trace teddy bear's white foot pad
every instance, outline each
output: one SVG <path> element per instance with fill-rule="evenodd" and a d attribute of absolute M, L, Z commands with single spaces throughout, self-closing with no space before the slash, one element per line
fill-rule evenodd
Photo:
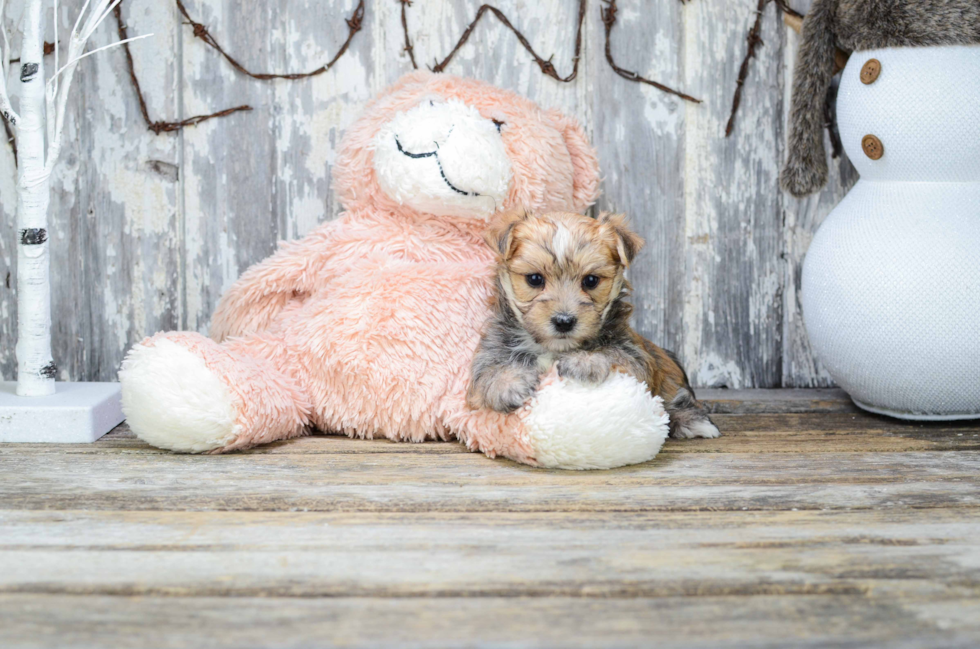
<path fill-rule="evenodd" d="M 541 387 L 530 405 L 530 412 L 523 423 L 536 460 L 545 468 L 578 469 L 606 469 L 648 461 L 657 455 L 668 434 L 669 418 L 659 397 L 651 396 L 645 385 L 624 374 L 615 372 L 599 386 L 584 385 L 568 380 L 557 380 Z"/>
<path fill-rule="evenodd" d="M 124 420 L 121 406 L 120 387 L 119 383 L 91 382 L 59 382 L 55 384 L 56 390 L 54 395 L 39 397 L 21 397 L 16 394 L 16 382 L 0 382 L 0 443 L 91 443 L 107 433 Z"/>
<path fill-rule="evenodd" d="M 123 408 L 133 432 L 141 439 L 157 447 L 181 452 L 200 453 L 223 447 L 236 437 L 239 428 L 235 424 L 237 413 L 228 390 L 220 378 L 209 369 L 200 357 L 170 340 L 164 339 L 155 342 L 153 346 L 135 345 L 127 356 L 119 373 L 123 389 Z"/>

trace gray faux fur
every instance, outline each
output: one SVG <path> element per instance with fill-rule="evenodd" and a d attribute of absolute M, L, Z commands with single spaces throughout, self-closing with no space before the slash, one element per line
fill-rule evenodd
<path fill-rule="evenodd" d="M 835 46 L 849 52 L 886 47 L 973 44 L 980 44 L 980 0 L 815 0 L 803 22 L 801 43 L 794 76 L 787 162 L 780 176 L 781 186 L 795 196 L 802 197 L 819 190 L 827 181 L 827 164 L 823 141 L 823 104 L 833 76 Z"/>

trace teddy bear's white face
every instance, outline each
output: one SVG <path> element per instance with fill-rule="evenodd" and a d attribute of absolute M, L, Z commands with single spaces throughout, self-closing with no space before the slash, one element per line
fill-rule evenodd
<path fill-rule="evenodd" d="M 501 208 L 507 196 L 512 176 L 512 168 L 500 132 L 505 126 L 502 122 L 485 118 L 474 108 L 460 101 L 433 98 L 397 115 L 382 127 L 374 139 L 373 164 L 379 184 L 385 193 L 399 203 L 419 211 L 441 216 L 462 216 L 474 218 L 487 218 Z"/>

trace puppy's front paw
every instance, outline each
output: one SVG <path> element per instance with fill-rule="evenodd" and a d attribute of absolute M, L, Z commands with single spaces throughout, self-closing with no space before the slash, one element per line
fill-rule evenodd
<path fill-rule="evenodd" d="M 521 407 L 528 398 L 536 391 L 538 384 L 538 377 L 536 373 L 516 370 L 509 370 L 499 374 L 487 385 L 484 400 L 486 407 L 499 412 L 509 413 Z"/>
<path fill-rule="evenodd" d="M 667 410 L 670 418 L 670 436 L 679 439 L 706 438 L 710 439 L 719 437 L 721 433 L 700 405 L 676 408 L 668 406 Z M 689 395 L 689 391 L 682 389 L 678 396 Z M 672 406 L 676 404 L 679 399 L 675 398 Z"/>
<path fill-rule="evenodd" d="M 600 353 L 574 352 L 560 357 L 556 365 L 559 376 L 573 379 L 585 383 L 597 384 L 605 381 L 611 370 L 611 362 L 609 358 Z"/>
<path fill-rule="evenodd" d="M 676 427 L 671 435 L 676 438 L 683 439 L 703 438 L 710 439 L 717 438 L 721 436 L 720 432 L 714 424 L 707 419 L 690 422 L 687 424 Z"/>

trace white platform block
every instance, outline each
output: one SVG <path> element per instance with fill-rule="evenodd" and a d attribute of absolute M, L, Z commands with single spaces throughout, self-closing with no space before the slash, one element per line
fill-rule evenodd
<path fill-rule="evenodd" d="M 103 383 L 97 382 L 83 383 L 57 382 L 55 395 L 43 397 L 24 397 L 16 396 L 16 382 L 0 382 L 0 443 L 16 442 L 23 443 L 90 443 L 100 438 L 124 420 L 121 405 L 120 383 Z"/>

